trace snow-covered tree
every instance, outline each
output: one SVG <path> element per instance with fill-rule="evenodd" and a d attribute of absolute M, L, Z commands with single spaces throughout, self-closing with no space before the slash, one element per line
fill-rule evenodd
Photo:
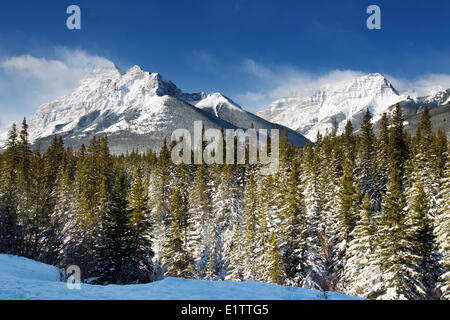
<path fill-rule="evenodd" d="M 199 165 L 196 170 L 194 183 L 192 188 L 190 189 L 188 203 L 188 219 L 187 244 L 187 249 L 189 253 L 195 261 L 195 277 L 205 278 L 206 274 L 206 270 L 209 262 L 211 238 L 210 240 L 212 221 L 210 191 L 207 182 L 207 173 L 204 165 Z"/>
<path fill-rule="evenodd" d="M 345 264 L 341 281 L 340 288 L 347 294 L 367 298 L 371 298 L 377 295 L 377 285 L 379 284 L 381 271 L 374 256 L 374 235 L 375 229 L 373 223 L 373 210 L 370 197 L 366 194 L 360 209 L 358 222 L 350 235 L 352 239 L 349 244 L 346 253 Z"/>
<path fill-rule="evenodd" d="M 163 258 L 163 263 L 166 269 L 166 275 L 176 277 L 183 277 L 187 278 L 193 275 L 194 270 L 193 259 L 189 254 L 186 243 L 187 235 L 187 226 L 188 220 L 187 213 L 187 201 L 182 194 L 180 190 L 174 188 L 170 201 L 170 212 L 168 234 L 168 240 L 165 246 Z"/>
<path fill-rule="evenodd" d="M 439 250 L 442 257 L 440 263 L 444 271 L 443 275 L 441 277 L 442 285 L 441 289 L 442 293 L 442 299 L 450 300 L 450 157 L 450 153 L 447 153 L 447 160 L 446 169 L 443 175 L 441 191 L 440 195 L 441 195 L 438 205 L 439 209 L 435 225 L 435 233 L 437 236 L 437 242 L 439 246 Z"/>

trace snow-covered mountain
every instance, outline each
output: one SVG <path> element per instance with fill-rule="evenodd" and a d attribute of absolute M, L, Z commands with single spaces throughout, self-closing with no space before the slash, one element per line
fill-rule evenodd
<path fill-rule="evenodd" d="M 163 78 L 160 74 L 145 72 L 137 65 L 125 72 L 114 66 L 96 69 L 88 74 L 71 93 L 41 107 L 29 121 L 30 141 L 39 142 L 44 149 L 55 135 L 63 136 L 67 145 L 77 148 L 83 143 L 87 143 L 93 135 L 108 134 L 111 151 L 115 153 L 121 153 L 136 147 L 142 150 L 149 148 L 157 149 L 162 146 L 164 138 L 170 139 L 172 133 L 175 129 L 184 128 L 193 132 L 193 121 L 202 121 L 205 128 L 218 128 L 222 125 L 225 129 L 248 128 L 253 124 L 257 128 L 273 129 L 275 125 L 244 110 L 229 99 L 218 93 L 208 95 L 204 93 L 184 93 L 172 82 Z M 296 132 L 289 130 L 289 140 L 296 145 L 304 145 L 307 140 Z"/>
<path fill-rule="evenodd" d="M 330 84 L 322 88 L 310 97 L 300 97 L 296 96 L 280 99 L 272 103 L 264 110 L 257 114 L 269 121 L 279 123 L 297 131 L 314 142 L 318 132 L 324 134 L 327 130 L 331 130 L 335 118 L 339 127 L 339 132 L 342 132 L 348 120 L 351 120 L 355 129 L 360 127 L 365 112 L 368 108 L 374 117 L 372 122 L 377 122 L 385 112 L 390 114 L 399 101 L 405 110 L 405 116 L 417 114 L 426 104 L 431 108 L 446 103 L 450 95 L 450 90 L 439 92 L 431 97 L 415 98 L 400 94 L 386 78 L 380 74 L 376 73 L 362 76 L 349 81 Z"/>
<path fill-rule="evenodd" d="M 441 130 L 446 133 L 448 139 L 450 139 L 450 102 L 443 105 L 437 106 L 432 107 L 429 112 L 431 123 L 434 131 Z M 412 135 L 416 133 L 421 121 L 422 112 L 413 115 L 405 118 L 405 130 Z M 375 130 L 380 125 L 375 123 Z"/>
<path fill-rule="evenodd" d="M 250 128 L 251 124 L 256 129 L 263 129 L 272 128 L 274 124 L 252 113 L 245 111 L 241 106 L 219 93 L 214 93 L 206 96 L 196 104 L 196 107 L 208 112 L 240 128 Z M 288 136 L 290 141 L 291 142 L 297 145 L 304 145 L 305 141 L 303 137 L 298 135 L 298 133 L 287 127 Z M 280 130 L 285 127 L 279 125 Z"/>
<path fill-rule="evenodd" d="M 435 93 L 429 96 L 412 98 L 408 97 L 406 100 L 399 102 L 403 109 L 406 117 L 415 115 L 419 113 L 423 112 L 425 105 L 430 109 L 444 105 L 450 102 L 450 89 L 446 90 L 442 90 Z"/>

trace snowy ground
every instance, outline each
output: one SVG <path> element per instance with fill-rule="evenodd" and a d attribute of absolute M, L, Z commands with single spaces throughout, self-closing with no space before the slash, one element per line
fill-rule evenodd
<path fill-rule="evenodd" d="M 33 261 L 25 258 L 0 254 L 0 300 L 7 300 L 107 300 L 321 300 L 325 298 L 322 292 L 300 288 L 288 287 L 252 282 L 219 282 L 170 278 L 149 284 L 120 286 L 114 285 L 100 286 L 81 284 L 81 290 L 69 290 L 65 282 L 60 281 L 61 273 L 58 268 Z M 328 299 L 333 300 L 352 300 L 357 298 L 351 297 L 336 293 L 327 293 Z"/>

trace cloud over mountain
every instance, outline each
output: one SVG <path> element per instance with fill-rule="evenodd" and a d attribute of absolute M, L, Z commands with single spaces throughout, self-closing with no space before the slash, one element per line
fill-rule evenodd
<path fill-rule="evenodd" d="M 23 116 L 32 114 L 41 105 L 66 94 L 75 88 L 78 82 L 89 72 L 97 67 L 113 66 L 112 62 L 105 58 L 91 54 L 83 50 L 77 49 L 71 49 L 63 47 L 58 47 L 54 49 L 53 58 L 39 57 L 29 54 L 5 57 L 0 62 L 0 93 L 3 98 L 0 104 L 0 109 L 3 113 L 2 118 L 4 125 L 8 125 L 13 121 L 18 122 Z"/>

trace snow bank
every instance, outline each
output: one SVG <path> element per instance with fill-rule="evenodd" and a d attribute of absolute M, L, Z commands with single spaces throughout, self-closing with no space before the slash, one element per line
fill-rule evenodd
<path fill-rule="evenodd" d="M 259 283 L 251 281 L 243 282 L 220 282 L 171 278 L 166 278 L 165 280 L 148 284 L 119 286 L 118 285 L 100 286 L 82 284 L 80 290 L 71 290 L 67 288 L 66 283 L 60 281 L 60 272 L 58 268 L 53 267 L 24 258 L 6 255 L 0 255 L 0 300 L 75 300 L 79 299 L 88 300 L 220 300 L 321 300 L 325 298 L 323 292 L 293 287 L 284 287 L 276 285 Z M 351 300 L 359 298 L 351 297 L 336 293 L 327 293 L 328 299 L 335 300 Z"/>
<path fill-rule="evenodd" d="M 22 257 L 14 256 L 10 255 L 0 254 L 0 279 L 7 278 L 16 278 L 26 280 L 53 281 L 51 282 L 60 281 L 60 269 L 56 268 L 56 267 L 41 263 Z"/>

